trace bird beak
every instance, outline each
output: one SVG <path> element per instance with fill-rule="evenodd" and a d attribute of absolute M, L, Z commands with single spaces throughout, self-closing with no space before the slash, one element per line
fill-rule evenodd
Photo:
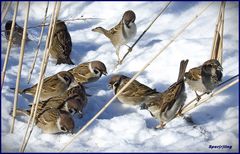
<path fill-rule="evenodd" d="M 112 89 L 112 85 L 110 84 L 109 83 L 107 87 L 109 88 L 107 89 Z"/>
<path fill-rule="evenodd" d="M 102 74 L 106 76 L 107 76 L 107 72 L 103 72 Z"/>
<path fill-rule="evenodd" d="M 217 67 L 217 70 L 223 71 L 223 67 L 221 65 Z"/>

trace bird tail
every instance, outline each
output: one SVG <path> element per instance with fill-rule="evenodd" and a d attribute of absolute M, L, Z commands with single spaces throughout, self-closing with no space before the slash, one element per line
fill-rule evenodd
<path fill-rule="evenodd" d="M 184 79 L 184 75 L 187 67 L 188 62 L 188 58 L 187 60 L 182 60 L 180 64 L 179 75 L 178 76 L 178 80 L 177 81 L 183 80 Z"/>
<path fill-rule="evenodd" d="M 20 109 L 16 109 L 16 116 L 29 116 L 30 115 L 30 111 L 28 110 Z M 14 114 L 13 113 L 13 110 L 11 110 L 10 115 Z"/>
<path fill-rule="evenodd" d="M 25 93 L 25 90 L 27 89 L 21 90 L 23 89 L 18 89 L 18 93 L 21 94 Z M 9 88 L 14 91 L 15 91 L 15 88 Z"/>
<path fill-rule="evenodd" d="M 64 59 L 57 59 L 57 64 L 56 62 L 57 66 L 59 64 L 64 64 L 75 65 L 70 58 L 69 56 L 68 58 Z"/>

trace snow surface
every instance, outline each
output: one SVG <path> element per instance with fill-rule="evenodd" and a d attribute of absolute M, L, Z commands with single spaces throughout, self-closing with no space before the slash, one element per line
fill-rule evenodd
<path fill-rule="evenodd" d="M 194 121 L 198 124 L 195 128 L 187 123 L 181 118 L 177 118 L 167 124 L 165 130 L 154 130 L 153 128 L 158 122 L 145 110 L 139 110 L 139 107 L 126 106 L 116 100 L 72 143 L 65 151 L 72 152 L 196 152 L 237 152 L 239 148 L 239 129 L 238 125 L 239 115 L 239 109 L 238 84 L 237 84 L 204 104 L 196 108 L 190 112 Z M 75 119 L 76 125 L 75 133 L 102 108 L 113 96 L 113 92 L 107 88 L 107 83 L 111 75 L 117 73 L 132 76 L 166 44 L 170 41 L 173 36 L 205 6 L 208 2 L 173 2 L 167 10 L 153 25 L 129 55 L 124 63 L 117 70 L 113 70 L 117 58 L 113 47 L 107 38 L 100 34 L 92 32 L 91 29 L 97 26 L 102 26 L 108 29 L 115 25 L 120 20 L 123 13 L 130 9 L 135 11 L 137 17 L 136 22 L 138 30 L 136 39 L 143 31 L 164 6 L 167 2 L 62 2 L 61 11 L 59 19 L 77 18 L 81 16 L 99 18 L 90 20 L 68 22 L 68 27 L 73 42 L 72 59 L 77 64 L 94 60 L 99 60 L 105 63 L 109 73 L 108 77 L 104 76 L 96 82 L 88 85 L 87 91 L 91 96 L 85 111 L 85 116 L 81 119 Z M 210 57 L 215 27 L 219 10 L 220 2 L 215 2 L 180 36 L 139 76 L 137 80 L 159 91 L 163 91 L 176 80 L 179 67 L 179 62 L 183 59 L 189 59 L 188 69 L 201 64 Z M 10 57 L 4 86 L 2 90 L 1 102 L 1 126 L 2 151 L 7 152 L 19 151 L 25 131 L 27 118 L 17 118 L 14 134 L 9 133 L 12 118 L 9 113 L 13 105 L 14 93 L 9 87 L 14 87 L 18 68 L 19 48 L 13 48 Z M 223 58 L 224 80 L 238 74 L 238 65 L 239 21 L 238 2 L 227 2 L 226 6 L 224 32 L 224 53 Z M 35 127 L 26 150 L 30 152 L 51 152 L 60 150 L 73 136 L 72 134 L 50 135 L 41 133 L 41 130 Z M 42 43 L 40 54 L 38 58 L 31 82 L 27 85 L 27 76 L 33 60 L 35 49 L 41 28 L 29 29 L 30 37 L 35 41 L 30 42 L 26 47 L 21 78 L 20 88 L 26 88 L 37 82 L 44 49 L 45 39 Z M 43 18 L 46 5 L 46 2 L 32 2 L 29 20 L 29 26 L 34 26 L 40 24 Z M 49 59 L 46 75 L 49 76 L 61 71 L 75 67 L 68 65 L 55 65 L 55 60 Z M 20 3 L 17 19 L 18 25 L 23 25 L 26 5 L 25 1 Z M 25 107 L 32 101 L 32 97 L 23 96 L 19 95 L 18 107 Z M 2 34 L 2 42 L 1 63 L 2 65 L 8 43 Z M 222 145 L 232 146 L 232 149 L 210 149 L 209 145 L 217 146 Z M 188 101 L 194 98 L 196 94 L 187 87 Z M 11 20 L 14 6 L 12 6 L 5 19 Z M 127 47 L 123 47 L 120 52 L 122 56 L 127 51 Z M 50 2 L 49 15 L 53 7 L 53 2 Z M 5 21 L 1 27 L 4 30 Z"/>

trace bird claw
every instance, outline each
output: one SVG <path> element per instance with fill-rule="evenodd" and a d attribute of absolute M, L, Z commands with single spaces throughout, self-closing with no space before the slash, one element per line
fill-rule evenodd
<path fill-rule="evenodd" d="M 164 129 L 164 128 L 166 124 L 167 123 L 162 123 L 161 121 L 161 123 L 153 128 L 156 130 L 160 130 Z"/>

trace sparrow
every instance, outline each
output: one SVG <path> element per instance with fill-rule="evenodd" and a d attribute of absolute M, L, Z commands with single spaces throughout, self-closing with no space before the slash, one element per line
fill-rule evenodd
<path fill-rule="evenodd" d="M 107 30 L 102 27 L 97 27 L 91 30 L 94 32 L 97 32 L 102 34 L 106 36 L 110 40 L 112 44 L 115 48 L 116 49 L 116 53 L 118 60 L 119 64 L 120 63 L 120 59 L 119 52 L 121 46 L 124 45 L 125 45 L 135 37 L 137 30 L 136 24 L 134 23 L 136 18 L 136 17 L 135 13 L 131 10 L 129 10 L 124 13 L 120 22 L 115 26 L 109 30 Z"/>
<path fill-rule="evenodd" d="M 212 91 L 222 80 L 222 73 L 223 69 L 221 65 L 218 60 L 214 59 L 209 59 L 211 60 L 208 60 L 201 65 L 197 67 L 191 69 L 187 72 L 185 74 L 186 82 L 192 90 L 194 90 L 197 97 L 198 102 L 201 98 L 199 94 L 198 96 L 197 90 L 199 92 L 210 94 Z"/>
<path fill-rule="evenodd" d="M 72 74 L 66 71 L 61 71 L 61 72 L 46 78 L 43 81 L 42 90 L 40 96 L 40 101 L 48 100 L 49 98 L 63 94 L 69 87 L 77 85 L 77 84 Z M 21 94 L 35 95 L 37 84 L 36 84 L 31 87 L 21 90 L 17 91 Z M 14 88 L 10 88 L 13 89 L 14 91 Z"/>
<path fill-rule="evenodd" d="M 49 51 L 51 56 L 56 59 L 57 59 L 57 63 L 55 64 L 67 64 L 74 65 L 74 64 L 70 58 L 70 56 L 72 49 L 72 44 L 71 37 L 69 33 L 66 25 L 64 21 L 58 20 L 57 20 L 55 28 L 53 34 L 53 41 Z"/>
<path fill-rule="evenodd" d="M 41 110 L 37 110 L 37 114 L 35 119 L 35 123 L 41 130 L 42 128 L 43 133 L 53 134 L 54 133 L 62 133 L 60 132 L 69 133 L 73 133 L 74 125 L 74 121 L 70 113 L 69 113 L 65 111 L 54 108 L 49 108 L 51 109 Z M 24 115 L 28 116 L 30 115 L 30 111 L 29 110 L 17 109 L 17 116 Z"/>
<path fill-rule="evenodd" d="M 40 101 L 38 105 L 38 110 L 43 110 L 53 108 L 60 109 L 68 112 L 72 114 L 73 115 L 78 113 L 81 119 L 83 116 L 83 110 L 87 103 L 87 96 L 84 88 L 82 85 L 78 85 L 66 91 L 63 95 L 52 97 L 47 100 L 44 101 Z M 30 107 L 29 112 L 33 105 L 31 104 L 28 106 Z"/>
<path fill-rule="evenodd" d="M 15 45 L 20 46 L 21 44 L 23 33 L 23 28 L 20 26 L 15 22 L 13 33 L 12 42 Z M 5 36 L 8 41 L 9 41 L 10 33 L 12 24 L 12 20 L 10 20 L 6 22 L 5 27 Z M 28 39 L 28 34 L 26 34 L 26 42 L 30 41 L 29 37 Z"/>
<path fill-rule="evenodd" d="M 97 81 L 102 75 L 107 75 L 107 70 L 105 64 L 100 61 L 90 61 L 92 62 L 87 62 L 80 64 L 74 68 L 73 68 L 67 71 L 71 73 L 72 73 L 76 81 L 80 84 L 85 84 L 91 82 Z"/>
<path fill-rule="evenodd" d="M 182 60 L 180 64 L 179 74 L 178 77 L 177 82 L 176 82 L 170 86 L 167 90 L 162 93 L 160 93 L 154 97 L 151 98 L 141 104 L 141 109 L 147 109 L 153 117 L 159 120 L 160 120 L 160 124 L 155 127 L 156 129 L 160 128 L 164 128 L 167 122 L 168 122 L 173 119 L 176 115 L 181 113 L 181 109 L 187 97 L 185 90 L 184 76 L 185 72 L 188 62 L 188 60 Z"/>
<path fill-rule="evenodd" d="M 143 102 L 150 97 L 154 96 L 158 94 L 160 94 L 154 89 L 152 89 L 145 85 L 141 83 L 136 80 L 135 80 L 117 97 L 119 101 L 125 104 L 134 105 L 139 105 Z M 120 89 L 127 84 L 128 80 L 129 82 L 131 78 L 128 77 L 123 75 L 114 75 L 110 78 L 109 83 L 109 87 L 114 90 L 114 94 L 117 94 Z"/>

